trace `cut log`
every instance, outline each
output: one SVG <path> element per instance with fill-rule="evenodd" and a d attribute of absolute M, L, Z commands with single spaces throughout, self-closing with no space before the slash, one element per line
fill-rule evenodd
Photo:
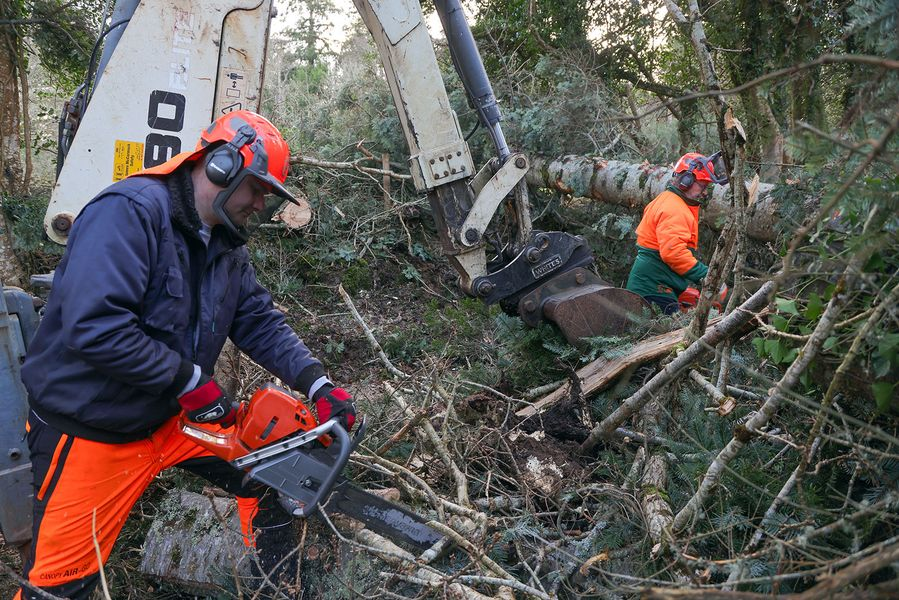
<path fill-rule="evenodd" d="M 297 203 L 288 202 L 284 202 L 272 218 L 272 220 L 282 222 L 290 230 L 304 228 L 311 222 L 313 214 L 311 206 L 303 194 L 298 193 L 294 195 Z"/>
<path fill-rule="evenodd" d="M 211 498 L 188 491 L 175 489 L 168 492 L 161 503 L 158 514 L 152 523 L 143 547 L 140 570 L 147 575 L 196 593 L 236 589 L 235 576 L 246 577 L 250 574 L 250 555 L 243 543 L 234 498 Z"/>
<path fill-rule="evenodd" d="M 601 357 L 581 368 L 576 373 L 581 385 L 581 391 L 585 395 L 601 390 L 629 367 L 656 359 L 670 352 L 683 341 L 683 328 L 656 336 L 634 345 L 625 356 Z M 570 382 L 548 394 L 536 402 L 516 412 L 519 417 L 531 417 L 541 412 L 570 393 Z M 721 317 L 717 317 L 709 322 L 710 327 L 720 321 Z"/>
<path fill-rule="evenodd" d="M 673 167 L 666 165 L 636 164 L 620 161 L 591 157 L 569 155 L 556 158 L 532 157 L 527 177 L 529 184 L 617 205 L 641 209 L 664 190 L 670 179 Z M 766 242 L 775 240 L 782 219 L 781 206 L 772 193 L 776 187 L 772 184 L 760 183 L 758 189 L 758 200 L 747 212 L 747 234 L 754 239 Z M 710 199 L 703 208 L 703 223 L 713 226 L 724 222 L 724 218 L 732 209 L 727 199 L 728 185 L 715 185 Z M 806 214 L 811 214 L 814 203 L 810 199 Z"/>

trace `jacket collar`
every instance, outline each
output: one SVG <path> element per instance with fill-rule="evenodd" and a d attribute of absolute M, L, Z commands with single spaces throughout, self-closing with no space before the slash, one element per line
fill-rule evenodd
<path fill-rule="evenodd" d="M 688 206 L 695 207 L 702 207 L 702 202 L 688 198 L 675 185 L 669 184 L 666 188 L 666 190 L 671 191 L 683 200 Z"/>

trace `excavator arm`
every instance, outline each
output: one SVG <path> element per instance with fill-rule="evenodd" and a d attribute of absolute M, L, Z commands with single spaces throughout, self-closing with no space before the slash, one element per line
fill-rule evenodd
<path fill-rule="evenodd" d="M 571 343 L 585 337 L 622 333 L 631 323 L 631 315 L 639 315 L 646 304 L 638 295 L 609 285 L 592 272 L 593 255 L 583 238 L 562 232 L 533 230 L 524 178 L 529 167 L 526 155 L 510 151 L 501 128 L 501 114 L 481 58 L 459 0 L 434 0 L 434 5 L 444 30 L 452 61 L 479 120 L 493 142 L 497 156 L 475 174 L 471 155 L 447 96 L 433 47 L 418 0 L 353 0 L 375 41 L 410 151 L 410 167 L 417 190 L 427 194 L 437 222 L 443 252 L 459 274 L 462 290 L 489 303 L 500 303 L 507 312 L 517 313 L 531 326 L 545 319 L 556 323 Z M 506 240 L 488 236 L 490 226 L 495 223 L 503 206 L 505 219 L 512 229 Z"/>
<path fill-rule="evenodd" d="M 526 155 L 510 151 L 501 128 L 501 114 L 474 39 L 458 0 L 434 0 L 453 62 L 481 124 L 493 142 L 497 155 L 477 171 L 449 100 L 418 0 L 353 0 L 374 39 L 409 148 L 409 165 L 416 189 L 429 197 L 444 254 L 459 276 L 459 285 L 466 293 L 518 315 L 531 326 L 545 320 L 555 322 L 572 344 L 584 337 L 616 334 L 624 331 L 645 306 L 641 297 L 602 281 L 592 270 L 593 255 L 583 238 L 559 231 L 540 231 L 532 229 L 525 176 L 529 167 Z M 60 144 L 61 169 L 45 220 L 46 233 L 57 242 L 64 243 L 71 224 L 83 205 L 101 189 L 135 171 L 161 163 L 194 143 L 196 132 L 222 113 L 241 108 L 258 109 L 270 19 L 274 10 L 270 0 L 189 0 L 176 3 L 159 0 L 118 0 L 95 82 L 90 75 L 63 115 Z"/>

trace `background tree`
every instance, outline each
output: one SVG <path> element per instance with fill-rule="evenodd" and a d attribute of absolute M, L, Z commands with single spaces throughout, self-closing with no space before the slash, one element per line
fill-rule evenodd
<path fill-rule="evenodd" d="M 51 83 L 64 87 L 73 87 L 84 75 L 88 58 L 99 30 L 101 0 L 75 0 L 71 2 L 56 0 L 3 0 L 0 4 L 0 51 L 5 68 L 0 77 L 3 96 L 3 107 L 0 111 L 0 135 L 4 136 L 0 163 L 4 166 L 3 191 L 10 193 L 26 192 L 30 184 L 32 139 L 30 114 L 29 57 L 36 57 L 48 75 Z"/>

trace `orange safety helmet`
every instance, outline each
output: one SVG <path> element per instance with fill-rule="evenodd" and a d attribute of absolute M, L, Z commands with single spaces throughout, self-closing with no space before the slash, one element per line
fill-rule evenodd
<path fill-rule="evenodd" d="M 184 163 L 198 160 L 205 155 L 205 174 L 213 184 L 224 188 L 213 201 L 213 209 L 229 230 L 243 239 L 248 235 L 244 228 L 235 224 L 223 208 L 232 194 L 247 176 L 252 176 L 270 187 L 271 193 L 298 204 L 297 200 L 283 185 L 288 174 L 290 154 L 288 144 L 276 127 L 260 114 L 245 110 L 240 110 L 227 113 L 217 119 L 201 132 L 200 138 L 194 150 L 180 153 L 161 164 L 138 172 L 133 175 L 165 175 L 173 172 Z"/>
<path fill-rule="evenodd" d="M 697 180 L 709 184 L 715 183 L 720 184 L 729 182 L 726 174 L 716 177 L 715 164 L 721 157 L 721 153 L 717 152 L 709 157 L 694 152 L 683 155 L 678 161 L 674 168 L 673 175 L 673 182 L 678 189 L 686 192 Z M 720 168 L 720 172 L 724 173 L 724 169 Z"/>

